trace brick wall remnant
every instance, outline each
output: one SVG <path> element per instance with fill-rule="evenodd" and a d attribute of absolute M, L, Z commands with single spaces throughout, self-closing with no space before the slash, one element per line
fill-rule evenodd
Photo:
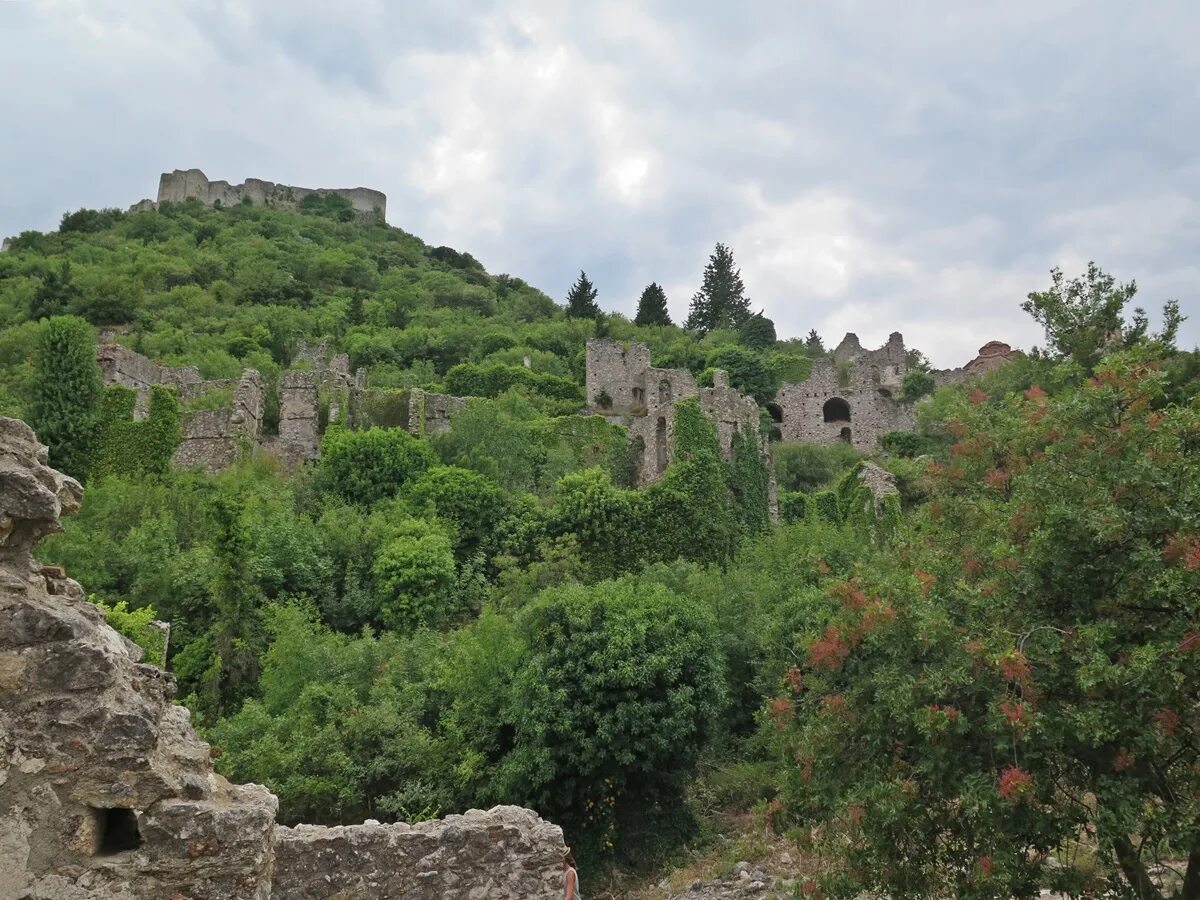
<path fill-rule="evenodd" d="M 255 205 L 295 209 L 307 195 L 336 195 L 347 199 L 362 220 L 384 220 L 386 212 L 386 195 L 379 191 L 363 187 L 330 189 L 322 188 L 314 189 L 278 184 L 272 182 L 251 178 L 240 184 L 209 180 L 199 168 L 184 170 L 177 169 L 160 176 L 157 202 L 181 202 L 194 197 L 209 207 L 219 203 L 226 207 L 236 205 L 248 199 Z"/>
<path fill-rule="evenodd" d="M 291 370 L 283 374 L 280 385 L 280 411 L 278 439 L 274 442 L 275 451 L 288 465 L 295 465 L 318 458 L 319 452 L 319 415 L 318 374 L 311 371 Z"/>
<path fill-rule="evenodd" d="M 32 553 L 41 536 L 61 530 L 60 517 L 78 512 L 83 494 L 78 482 L 49 467 L 47 450 L 25 423 L 0 416 L 0 630 L 0 900 L 247 900 L 495 898 L 499 900 L 556 900 L 563 896 L 563 833 L 530 811 L 507 806 L 415 825 L 369 823 L 341 828 L 276 826 L 277 799 L 259 785 L 233 785 L 212 769 L 210 748 L 193 731 L 186 708 L 173 704 L 174 678 L 159 668 L 141 663 L 142 650 L 106 625 L 103 610 L 87 601 L 82 588 L 59 569 L 39 566 Z"/>

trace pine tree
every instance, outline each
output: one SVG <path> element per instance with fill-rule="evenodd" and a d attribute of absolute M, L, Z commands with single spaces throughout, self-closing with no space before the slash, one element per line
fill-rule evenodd
<path fill-rule="evenodd" d="M 667 298 L 663 289 L 655 282 L 653 282 L 644 289 L 639 300 L 637 311 L 634 321 L 635 325 L 671 325 L 672 323 L 667 307 Z"/>
<path fill-rule="evenodd" d="M 810 356 L 818 356 L 824 354 L 825 350 L 822 339 L 815 329 L 811 329 L 805 341 L 805 349 Z"/>
<path fill-rule="evenodd" d="M 581 270 L 578 280 L 573 284 L 567 296 L 567 316 L 577 318 L 598 318 L 602 312 L 596 302 L 597 290 L 587 277 L 585 272 Z"/>
<path fill-rule="evenodd" d="M 735 267 L 732 251 L 725 244 L 717 243 L 704 272 L 701 290 L 693 296 L 686 327 L 705 333 L 714 329 L 723 327 L 738 328 L 750 315 L 749 308 L 750 298 L 746 296 L 740 270 Z"/>
<path fill-rule="evenodd" d="M 84 478 L 92 449 L 103 387 L 100 369 L 95 357 L 95 336 L 90 324 L 75 316 L 50 317 L 44 324 L 35 359 L 30 418 L 39 439 L 49 447 L 50 462 L 54 467 L 80 479 Z"/>

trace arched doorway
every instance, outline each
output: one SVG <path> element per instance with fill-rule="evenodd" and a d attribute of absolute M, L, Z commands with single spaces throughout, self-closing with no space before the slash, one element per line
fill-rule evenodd
<path fill-rule="evenodd" d="M 848 444 L 852 443 L 852 435 L 850 427 L 844 427 L 840 430 L 839 437 L 840 440 Z"/>
<path fill-rule="evenodd" d="M 823 409 L 823 420 L 828 423 L 843 422 L 851 422 L 850 411 L 847 401 L 839 397 L 834 397 L 825 402 Z"/>
<path fill-rule="evenodd" d="M 782 432 L 783 412 L 781 407 L 776 403 L 767 403 L 765 408 L 768 412 L 773 423 L 770 430 L 769 437 L 770 441 L 782 441 Z"/>

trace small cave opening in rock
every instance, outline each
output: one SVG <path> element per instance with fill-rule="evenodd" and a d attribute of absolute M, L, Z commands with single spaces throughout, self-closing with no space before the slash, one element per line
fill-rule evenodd
<path fill-rule="evenodd" d="M 136 811 L 128 808 L 93 808 L 92 813 L 95 819 L 96 855 L 104 856 L 116 854 L 139 848 L 142 842 L 138 826 L 138 819 Z"/>
<path fill-rule="evenodd" d="M 850 410 L 847 401 L 839 397 L 834 397 L 825 402 L 823 409 L 823 418 L 825 422 L 850 422 Z"/>

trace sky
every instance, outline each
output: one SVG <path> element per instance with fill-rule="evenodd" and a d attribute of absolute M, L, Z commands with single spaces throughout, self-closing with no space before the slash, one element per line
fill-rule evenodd
<path fill-rule="evenodd" d="M 490 272 L 518 275 L 561 301 L 581 269 L 597 284 L 601 308 L 633 315 L 641 289 L 652 280 L 664 285 L 673 317 L 682 320 L 716 241 L 731 246 L 754 307 L 774 320 L 781 338 L 818 331 L 830 345 L 852 330 L 871 348 L 897 330 L 941 367 L 962 365 L 989 339 L 1027 348 L 1041 342 L 1041 331 L 1019 307 L 1027 292 L 1048 287 L 1052 266 L 1076 276 L 1093 259 L 1121 280 L 1137 279 L 1139 302 L 1157 318 L 1164 301 L 1177 298 L 1187 316 L 1180 343 L 1200 342 L 1200 5 L 1192 0 L 968 3 L 769 0 L 650 2 L 313 0 L 0 0 L 0 235 L 55 228 L 64 211 L 125 206 L 155 195 L 160 172 L 193 167 L 234 183 L 252 177 L 307 187 L 373 187 L 388 194 L 388 220 L 428 242 L 471 252 Z"/>

